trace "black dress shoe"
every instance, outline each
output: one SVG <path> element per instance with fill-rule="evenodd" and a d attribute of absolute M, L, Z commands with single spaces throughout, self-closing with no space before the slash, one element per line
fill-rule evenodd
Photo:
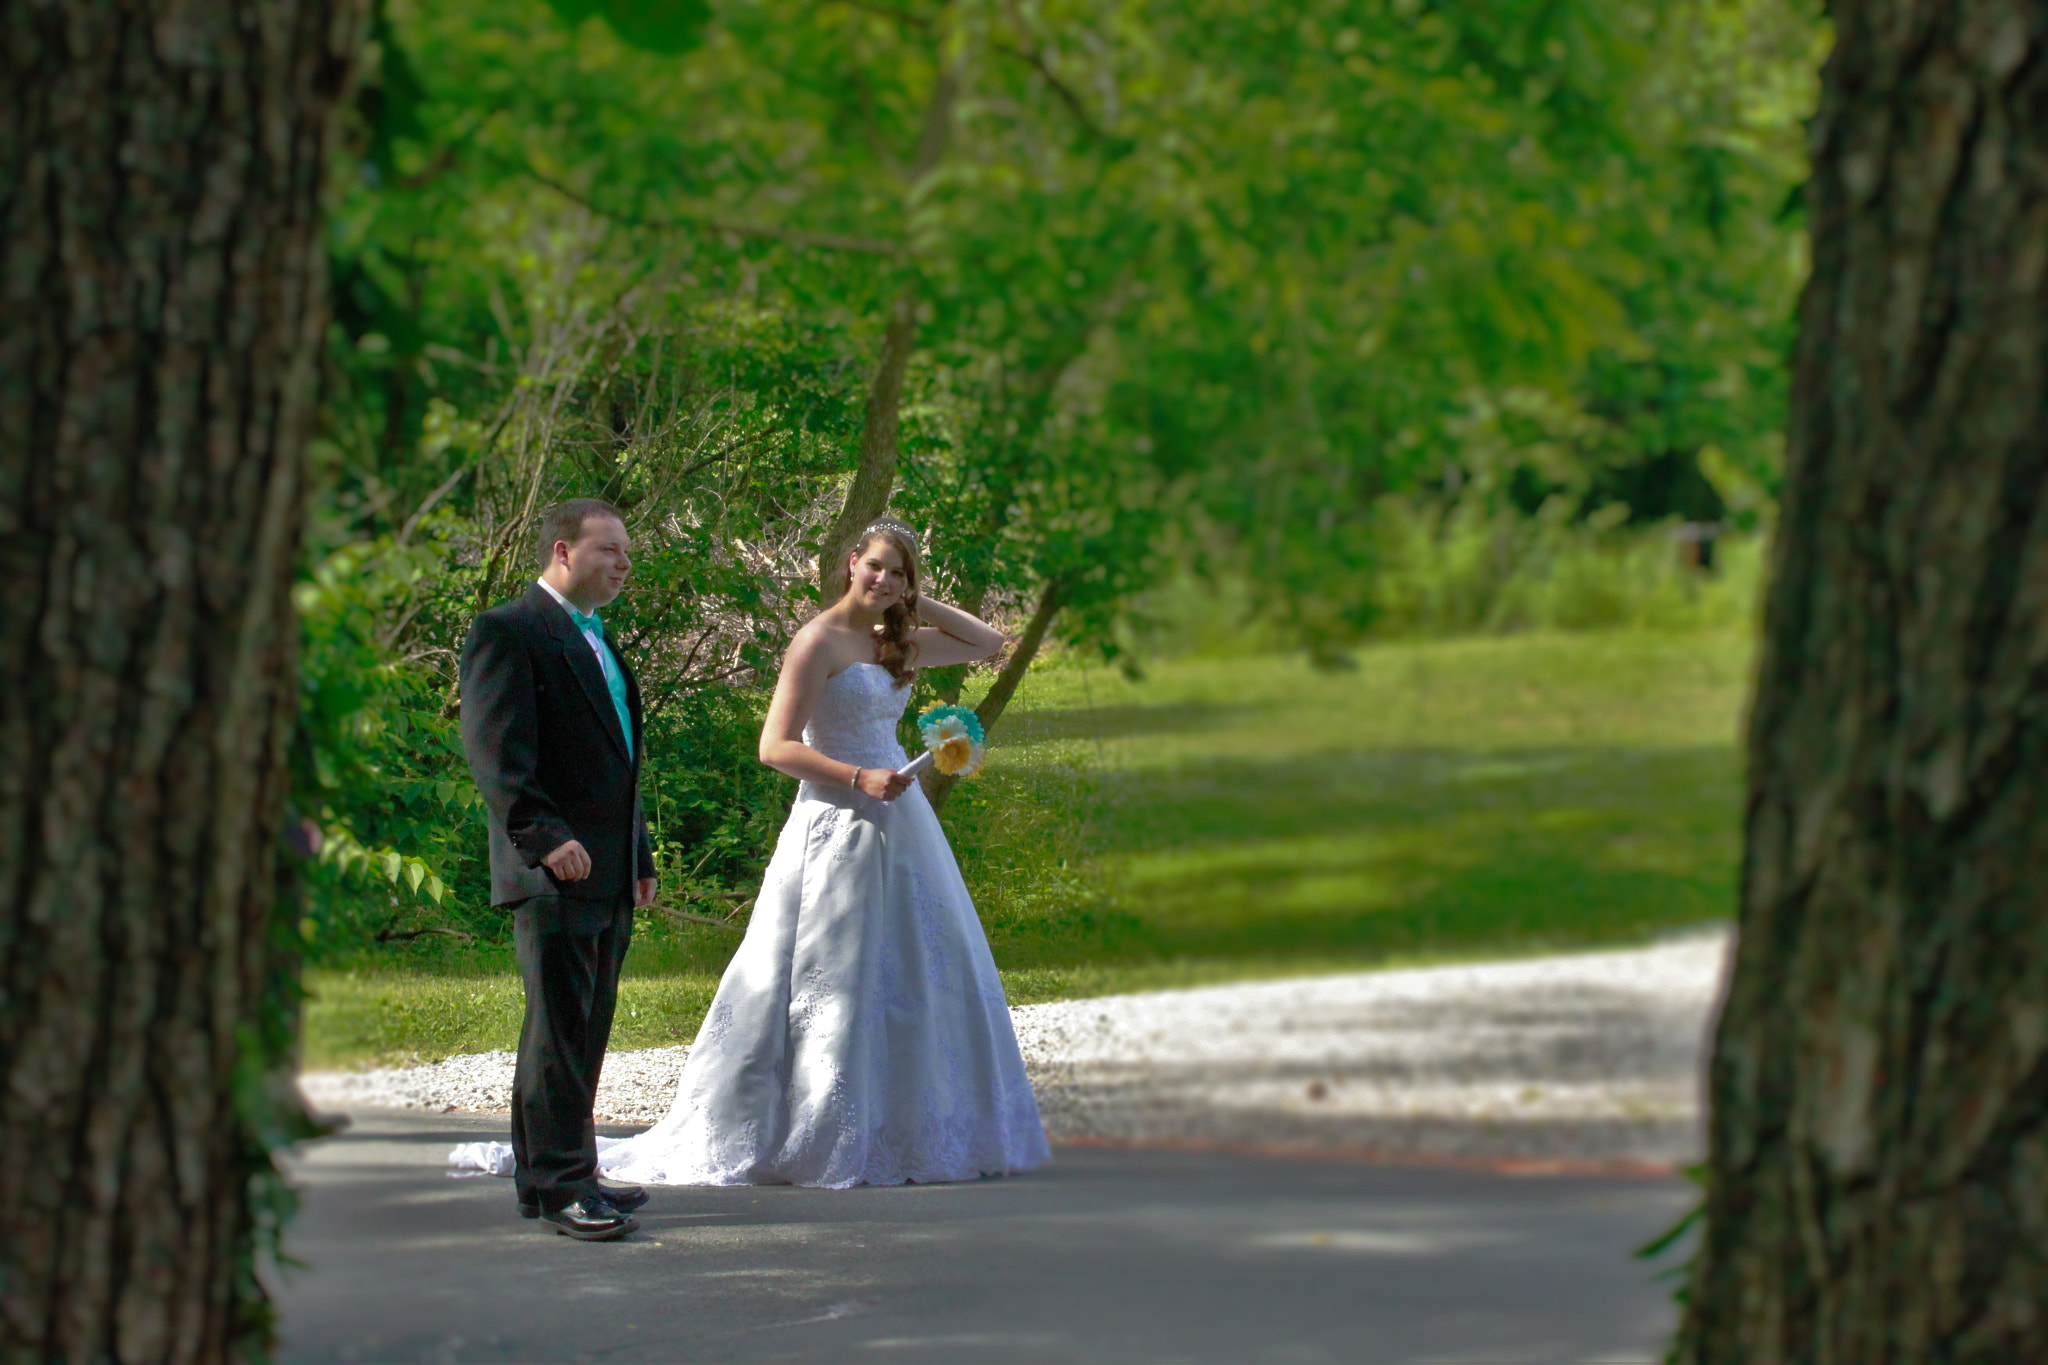
<path fill-rule="evenodd" d="M 648 1203 L 648 1194 L 643 1187 L 624 1185 L 615 1186 L 598 1183 L 598 1193 L 605 1201 L 624 1213 L 631 1213 Z"/>
<path fill-rule="evenodd" d="M 619 1238 L 637 1230 L 639 1224 L 611 1204 L 596 1196 L 581 1197 L 558 1209 L 541 1211 L 538 1216 L 541 1221 L 552 1224 L 557 1232 L 579 1240 L 604 1241 Z"/>
<path fill-rule="evenodd" d="M 597 1193 L 608 1203 L 623 1213 L 630 1213 L 647 1204 L 648 1196 L 644 1188 L 635 1186 L 607 1186 L 600 1183 L 597 1187 Z M 519 1213 L 523 1218 L 534 1219 L 539 1218 L 541 1210 L 537 1198 L 530 1197 L 519 1200 Z"/>

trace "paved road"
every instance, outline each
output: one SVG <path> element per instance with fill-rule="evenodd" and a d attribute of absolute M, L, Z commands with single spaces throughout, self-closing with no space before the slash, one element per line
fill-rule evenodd
<path fill-rule="evenodd" d="M 306 1148 L 293 1163 L 305 1198 L 287 1249 L 306 1264 L 280 1286 L 284 1362 L 686 1361 L 691 1362 L 1195 1362 L 1392 1365 L 1649 1365 L 1672 1319 L 1666 1292 L 1627 1252 L 1678 1216 L 1689 1196 L 1681 1181 L 1638 1177 L 1526 1176 L 1228 1155 L 1061 1147 L 1052 1166 L 1020 1177 L 960 1185 L 839 1191 L 776 1188 L 657 1189 L 634 1239 L 582 1245 L 516 1218 L 509 1180 L 447 1176 L 444 1155 L 452 1142 L 504 1135 L 501 1117 L 361 1112 L 352 1130 Z"/>

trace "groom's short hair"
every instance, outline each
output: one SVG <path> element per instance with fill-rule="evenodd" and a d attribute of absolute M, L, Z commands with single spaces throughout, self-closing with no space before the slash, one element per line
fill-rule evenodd
<path fill-rule="evenodd" d="M 617 508 L 605 500 L 594 498 L 575 498 L 556 505 L 543 514 L 537 546 L 539 561 L 543 567 L 552 562 L 553 545 L 561 540 L 573 545 L 579 540 L 587 520 L 603 517 L 623 521 L 623 517 Z"/>

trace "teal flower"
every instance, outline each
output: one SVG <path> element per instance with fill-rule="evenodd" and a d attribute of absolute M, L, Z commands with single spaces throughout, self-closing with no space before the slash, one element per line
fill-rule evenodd
<path fill-rule="evenodd" d="M 971 776 L 979 770 L 985 758 L 985 731 L 977 715 L 970 709 L 956 705 L 938 704 L 927 709 L 917 718 L 920 734 L 939 772 L 956 776 Z"/>

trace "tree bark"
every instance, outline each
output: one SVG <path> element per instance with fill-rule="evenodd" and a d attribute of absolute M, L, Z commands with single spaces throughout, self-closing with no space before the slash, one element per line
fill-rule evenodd
<path fill-rule="evenodd" d="M 0 1357 L 16 1361 L 214 1361 L 241 1357 L 259 1344 L 267 1313 L 253 1273 L 259 1220 L 279 1213 L 269 1151 L 291 1116 L 265 1102 L 291 1046 L 292 926 L 277 923 L 278 855 L 298 627 L 289 594 L 302 519 L 302 459 L 326 318 L 322 177 L 359 25 L 354 0 L 134 0 L 96 5 L 10 5 L 0 12 L 0 234 L 0 580 L 10 585 L 0 638 L 0 1151 Z"/>
<path fill-rule="evenodd" d="M 1860 0 L 1832 8 L 1838 32 L 1812 140 L 1813 273 L 1802 303 L 1785 491 L 1751 722 L 1740 945 L 1713 1056 L 1707 1217 L 1678 1346 L 1681 1361 L 1825 1364 L 2048 1360 L 2048 695 L 2048 65 L 2048 5 L 2038 0 Z"/>
<path fill-rule="evenodd" d="M 1030 467 L 1031 450 L 1041 435 L 1058 386 L 1085 350 L 1093 320 L 1069 333 L 1047 362 L 1015 386 L 1004 380 L 1005 401 L 997 415 L 1015 414 L 1009 425 L 1015 429 L 998 439 L 992 460 L 987 460 L 982 471 L 984 512 L 973 529 L 983 544 L 993 545 L 1012 516 L 1015 494 Z M 991 562 L 983 561 L 978 572 L 969 568 L 958 605 L 970 615 L 981 616 L 993 585 Z M 943 669 L 938 694 L 947 705 L 957 703 L 969 670 L 963 666 Z"/>
<path fill-rule="evenodd" d="M 1040 649 L 1052 623 L 1065 601 L 1065 586 L 1057 580 L 1047 584 L 1025 629 L 990 689 L 975 711 L 986 732 L 993 729 Z M 934 768 L 926 768 L 923 778 L 924 791 L 934 811 L 941 810 L 958 779 L 952 775 L 940 773 Z"/>
<path fill-rule="evenodd" d="M 818 568 L 821 585 L 829 592 L 835 578 L 838 548 L 884 512 L 892 493 L 899 452 L 899 424 L 902 388 L 908 364 L 915 350 L 919 294 L 915 283 L 907 283 L 891 304 L 884 336 L 883 350 L 865 400 L 861 443 L 855 476 L 841 508 L 826 530 L 820 549 Z M 906 203 L 914 198 L 930 175 L 940 166 L 949 147 L 964 76 L 963 57 L 943 57 L 920 131 L 919 145 L 910 172 Z"/>
<path fill-rule="evenodd" d="M 899 450 L 899 416 L 904 376 L 916 343 L 916 289 L 908 285 L 891 304 L 882 354 L 865 400 L 862 435 L 855 475 L 841 508 L 824 535 L 819 561 L 820 576 L 828 591 L 835 578 L 837 551 L 846 541 L 881 515 L 891 497 Z"/>

